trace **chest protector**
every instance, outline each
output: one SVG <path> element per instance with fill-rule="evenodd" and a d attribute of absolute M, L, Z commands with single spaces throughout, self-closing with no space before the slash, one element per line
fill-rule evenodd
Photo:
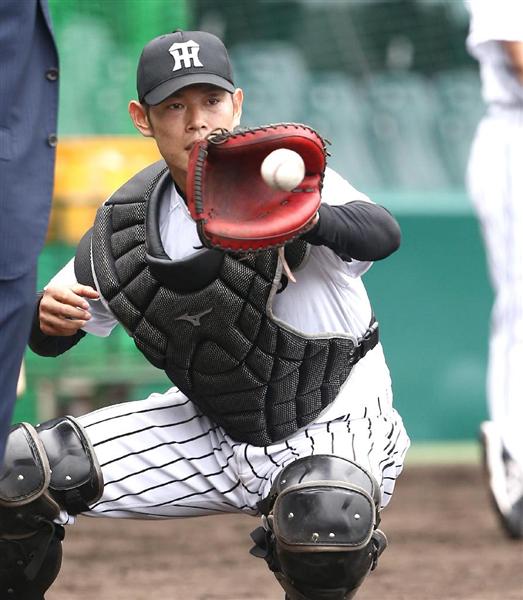
<path fill-rule="evenodd" d="M 75 269 L 79 282 L 96 286 L 117 318 L 133 338 L 137 347 L 153 365 L 163 370 L 176 386 L 206 415 L 223 428 L 234 440 L 264 446 L 286 438 L 311 422 L 334 400 L 356 361 L 377 342 L 377 323 L 365 340 L 356 340 L 350 336 L 320 337 L 303 334 L 277 321 L 272 312 L 273 299 L 282 283 L 282 265 L 276 250 L 269 250 L 245 257 L 203 248 L 185 260 L 173 261 L 165 254 L 160 237 L 158 223 L 160 200 L 172 182 L 163 160 L 145 169 L 120 188 L 98 211 L 94 227 L 79 244 L 75 261 Z M 299 240 L 285 248 L 289 267 L 296 268 L 304 260 L 308 244 Z"/>

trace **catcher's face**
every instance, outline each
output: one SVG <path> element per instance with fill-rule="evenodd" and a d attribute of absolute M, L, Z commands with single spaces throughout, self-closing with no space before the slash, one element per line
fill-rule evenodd
<path fill-rule="evenodd" d="M 204 138 L 214 129 L 221 128 L 231 130 L 239 124 L 243 99 L 243 93 L 239 88 L 232 94 L 218 87 L 207 85 L 194 85 L 182 89 L 159 104 L 147 108 L 135 101 L 130 102 L 129 111 L 135 125 L 143 135 L 154 138 L 161 154 L 169 167 L 172 177 L 180 188 L 184 190 L 190 152 L 195 143 Z"/>

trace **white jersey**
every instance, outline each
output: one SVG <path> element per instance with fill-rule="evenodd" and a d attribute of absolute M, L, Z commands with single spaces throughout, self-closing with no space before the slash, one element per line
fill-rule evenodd
<path fill-rule="evenodd" d="M 479 61 L 481 74 L 483 98 L 487 104 L 514 105 L 523 106 L 523 87 L 514 72 L 507 54 L 502 46 L 501 41 L 523 41 L 523 2 L 519 0 L 468 0 L 466 4 L 469 10 L 471 19 L 469 34 L 467 38 L 467 47 L 470 53 Z"/>
<path fill-rule="evenodd" d="M 313 454 L 334 454 L 356 462 L 372 473 L 380 486 L 382 507 L 388 505 L 410 441 L 401 419 L 393 407 L 390 376 L 380 343 L 356 364 L 337 398 L 317 420 L 288 438 L 266 447 L 257 447 L 233 440 L 176 388 L 141 401 L 110 406 L 78 418 L 91 440 L 101 466 L 105 484 L 103 497 L 86 514 L 94 516 L 145 518 L 172 518 L 242 511 L 252 515 L 258 513 L 257 502 L 267 496 L 275 476 L 288 462 Z M 277 295 L 274 305 L 274 316 L 286 325 L 307 333 L 343 333 L 358 337 L 365 333 L 373 313 L 361 277 L 372 264 L 368 262 L 344 262 L 327 247 L 312 247 L 308 261 L 294 272 L 298 283 L 289 283 L 283 293 Z M 173 186 L 164 199 L 160 212 L 160 233 L 165 250 L 173 260 L 190 255 L 201 244 L 186 205 Z M 327 169 L 321 200 L 333 205 L 355 200 L 371 201 L 336 173 Z M 117 322 L 103 299 L 89 304 L 92 318 L 83 329 L 95 335 L 107 336 Z M 70 285 L 76 283 L 72 261 L 51 280 L 56 284 Z"/>

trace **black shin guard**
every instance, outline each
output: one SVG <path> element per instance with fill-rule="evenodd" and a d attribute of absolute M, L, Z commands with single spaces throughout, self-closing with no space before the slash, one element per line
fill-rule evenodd
<path fill-rule="evenodd" d="M 268 497 L 260 503 L 260 509 L 264 515 L 264 526 L 252 533 L 256 545 L 251 552 L 265 559 L 290 600 L 349 600 L 353 598 L 369 572 L 375 568 L 379 556 L 387 544 L 385 536 L 377 527 L 379 523 L 379 489 L 373 477 L 363 468 L 348 460 L 328 455 L 317 455 L 299 459 L 285 467 L 278 475 Z"/>
<path fill-rule="evenodd" d="M 62 555 L 61 543 L 64 537 L 64 531 L 63 527 L 49 523 L 43 524 L 41 529 L 30 536 L 20 539 L 0 539 L 0 598 L 7 600 L 43 600 L 45 593 L 57 576 L 61 567 Z"/>
<path fill-rule="evenodd" d="M 62 553 L 61 544 L 64 537 L 64 528 L 55 522 L 63 508 L 73 515 L 88 509 L 89 504 L 95 502 L 102 494 L 103 484 L 100 469 L 91 445 L 81 426 L 73 418 L 65 417 L 44 423 L 36 429 L 25 423 L 13 426 L 8 437 L 3 465 L 0 470 L 0 600 L 43 600 L 45 591 L 52 585 L 60 569 Z"/>

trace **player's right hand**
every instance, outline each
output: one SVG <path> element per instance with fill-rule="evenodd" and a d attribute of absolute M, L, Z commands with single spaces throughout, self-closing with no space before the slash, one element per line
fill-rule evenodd
<path fill-rule="evenodd" d="M 89 310 L 89 304 L 86 299 L 99 300 L 99 293 L 89 285 L 76 284 L 72 287 L 60 286 L 48 286 L 44 292 L 39 307 L 39 315 L 40 329 L 44 334 L 54 336 L 71 336 L 84 326 L 91 317 Z"/>

